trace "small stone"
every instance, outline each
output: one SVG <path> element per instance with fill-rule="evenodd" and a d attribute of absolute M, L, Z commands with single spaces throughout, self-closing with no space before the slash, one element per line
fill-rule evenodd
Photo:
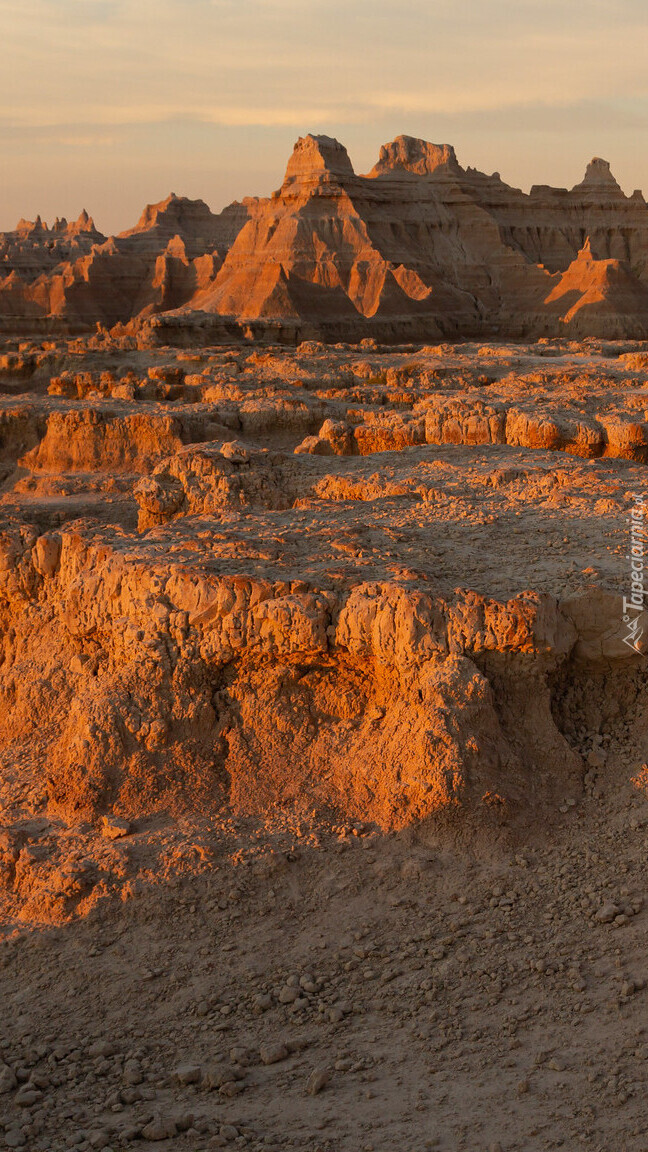
<path fill-rule="evenodd" d="M 330 1070 L 325 1067 L 320 1069 L 315 1069 L 310 1075 L 306 1083 L 306 1094 L 316 1096 L 328 1083 L 330 1079 Z"/>
<path fill-rule="evenodd" d="M 221 1085 L 219 1089 L 219 1094 L 228 1098 L 232 1098 L 241 1093 L 245 1090 L 245 1085 L 243 1082 L 235 1080 L 231 1080 Z"/>
<path fill-rule="evenodd" d="M 142 1068 L 138 1060 L 127 1060 L 124 1066 L 123 1073 L 123 1079 L 124 1083 L 130 1086 L 135 1086 L 141 1084 L 143 1080 Z"/>
<path fill-rule="evenodd" d="M 607 902 L 599 908 L 595 915 L 595 919 L 601 923 L 611 923 L 619 913 L 618 907 L 613 902 Z"/>
<path fill-rule="evenodd" d="M 96 1149 L 101 1152 L 110 1145 L 110 1135 L 107 1130 L 103 1129 L 90 1132 L 88 1139 L 91 1148 Z"/>
<path fill-rule="evenodd" d="M 530 1083 L 527 1079 L 523 1079 L 518 1082 L 517 1087 L 517 1091 L 518 1095 L 523 1095 L 529 1092 L 530 1087 Z"/>
<path fill-rule="evenodd" d="M 259 1052 L 262 1063 L 266 1065 L 270 1065 L 285 1060 L 289 1054 L 287 1047 L 282 1043 L 266 1045 L 261 1047 Z"/>
<path fill-rule="evenodd" d="M 27 1085 L 18 1092 L 14 1098 L 14 1103 L 21 1107 L 30 1107 L 42 1099 L 42 1092 Z"/>
<path fill-rule="evenodd" d="M 299 987 L 291 986 L 286 985 L 279 993 L 279 1001 L 283 1004 L 291 1004 L 299 998 Z"/>
<path fill-rule="evenodd" d="M 223 443 L 220 450 L 222 455 L 230 461 L 243 463 L 249 459 L 249 454 L 244 445 L 237 441 L 231 441 Z"/>
<path fill-rule="evenodd" d="M 31 1073 L 30 1082 L 32 1086 L 43 1090 L 50 1087 L 50 1078 L 42 1072 L 36 1071 Z"/>
<path fill-rule="evenodd" d="M 171 1138 L 177 1135 L 176 1124 L 172 1121 L 158 1117 L 154 1117 L 146 1126 L 142 1128 L 141 1134 L 144 1139 L 154 1142 Z"/>
<path fill-rule="evenodd" d="M 202 1075 L 202 1070 L 200 1065 L 192 1064 L 182 1064 L 173 1071 L 173 1076 L 181 1085 L 187 1085 L 200 1082 Z"/>
<path fill-rule="evenodd" d="M 90 1058 L 94 1059 L 99 1057 L 106 1058 L 116 1053 L 116 1049 L 115 1045 L 108 1041 L 104 1040 L 97 1040 L 91 1044 L 88 1050 L 88 1054 Z"/>
<path fill-rule="evenodd" d="M 244 1074 L 242 1070 L 236 1067 L 222 1063 L 214 1063 L 206 1067 L 203 1073 L 202 1082 L 205 1087 L 212 1089 L 219 1089 L 224 1085 L 243 1078 Z"/>
<path fill-rule="evenodd" d="M 17 1079 L 12 1069 L 7 1064 L 0 1064 L 0 1094 L 8 1093 L 16 1088 L 17 1084 Z"/>
<path fill-rule="evenodd" d="M 112 840 L 128 836 L 132 831 L 132 825 L 129 821 L 113 815 L 102 817 L 101 835 Z"/>
<path fill-rule="evenodd" d="M 230 1058 L 231 1062 L 245 1067 L 259 1063 L 259 1056 L 257 1051 L 246 1047 L 238 1046 L 231 1049 L 230 1054 Z"/>
<path fill-rule="evenodd" d="M 307 1037 L 302 1035 L 290 1039 L 286 1039 L 285 1044 L 289 1054 L 299 1053 L 307 1049 L 311 1042 Z"/>
<path fill-rule="evenodd" d="M 28 1141 L 26 1137 L 19 1129 L 11 1129 L 5 1132 L 4 1137 L 4 1141 L 6 1146 L 11 1149 L 24 1147 Z"/>
<path fill-rule="evenodd" d="M 227 1125 L 221 1125 L 219 1131 L 219 1135 L 227 1141 L 231 1141 L 237 1139 L 239 1135 L 238 1129 L 232 1125 Z"/>
<path fill-rule="evenodd" d="M 140 1088 L 136 1086 L 123 1088 L 120 1094 L 120 1103 L 127 1105 L 131 1105 L 142 1099 L 142 1092 Z"/>

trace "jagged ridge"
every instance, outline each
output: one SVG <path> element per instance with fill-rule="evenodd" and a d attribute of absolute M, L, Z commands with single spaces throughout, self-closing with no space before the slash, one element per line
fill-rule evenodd
<path fill-rule="evenodd" d="M 174 195 L 145 209 L 137 225 L 117 237 L 103 238 L 85 212 L 73 226 L 59 220 L 50 230 L 38 219 L 0 237 L 0 252 L 6 276 L 0 282 L 0 318 L 57 318 L 71 325 L 113 324 L 168 311 L 178 330 L 211 316 L 262 328 L 284 325 L 287 335 L 355 339 L 374 334 L 387 339 L 434 338 L 444 334 L 597 335 L 609 338 L 648 335 L 648 211 L 640 191 L 626 197 L 603 159 L 593 158 L 582 181 L 570 190 L 537 185 L 526 194 L 505 184 L 497 172 L 490 176 L 459 164 L 453 148 L 402 135 L 381 148 L 378 162 L 367 176 L 356 175 L 345 148 L 331 137 L 307 135 L 296 142 L 281 188 L 268 198 L 233 204 L 215 216 L 204 202 Z"/>

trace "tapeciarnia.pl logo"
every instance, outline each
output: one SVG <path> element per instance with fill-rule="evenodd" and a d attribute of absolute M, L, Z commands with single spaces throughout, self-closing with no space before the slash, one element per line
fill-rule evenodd
<path fill-rule="evenodd" d="M 644 494 L 634 494 L 634 504 L 630 513 L 630 547 L 628 557 L 630 561 L 630 596 L 623 595 L 623 622 L 626 626 L 627 632 L 622 641 L 639 654 L 645 655 L 640 643 L 644 630 L 642 619 L 645 607 L 644 600 L 646 593 L 644 585 L 644 559 L 646 552 L 646 532 L 645 517 L 647 508 Z"/>

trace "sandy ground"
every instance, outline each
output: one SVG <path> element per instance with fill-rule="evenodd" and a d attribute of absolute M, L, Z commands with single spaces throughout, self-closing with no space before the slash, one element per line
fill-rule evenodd
<path fill-rule="evenodd" d="M 555 734 L 580 768 L 561 777 L 553 752 L 522 740 L 526 703 L 505 647 L 481 665 L 498 685 L 496 705 L 520 773 L 516 805 L 488 792 L 477 811 L 455 805 L 393 833 L 316 803 L 313 794 L 245 818 L 230 800 L 171 811 L 146 794 L 140 811 L 73 820 L 47 795 L 56 724 L 103 668 L 120 650 L 113 635 L 71 647 L 57 618 L 56 591 L 47 599 L 38 584 L 22 634 L 18 609 L 3 633 L 0 789 L 0 1148 L 45 1152 L 160 1148 L 201 1152 L 220 1147 L 318 1152 L 537 1152 L 558 1148 L 596 1152 L 643 1152 L 648 1146 L 647 1041 L 648 728 L 644 661 L 546 664 Z M 50 395 L 51 365 L 29 384 L 5 377 L 2 510 L 4 522 L 46 535 L 69 528 L 127 568 L 138 565 L 151 587 L 167 559 L 194 578 L 209 573 L 293 581 L 343 597 L 361 581 L 390 580 L 405 595 L 451 596 L 462 587 L 502 598 L 530 589 L 557 598 L 608 596 L 624 588 L 628 513 L 645 472 L 644 348 L 532 347 L 417 350 L 415 379 L 386 375 L 412 363 L 413 353 L 362 353 L 369 365 L 348 377 L 359 350 L 257 353 L 195 354 L 207 374 L 198 401 L 150 399 L 152 353 L 113 351 L 115 378 L 128 359 L 150 391 L 139 400 Z M 623 416 L 614 454 L 588 459 L 567 447 L 468 443 L 368 444 L 367 455 L 293 454 L 326 418 L 369 427 L 380 409 L 415 417 L 432 394 L 465 393 L 497 390 L 500 402 L 546 404 L 554 418 L 576 405 L 584 418 Z M 191 444 L 220 426 L 248 446 L 253 474 L 264 447 L 277 454 L 272 480 L 241 509 L 208 459 L 196 497 L 181 438 L 192 419 Z M 190 502 L 173 519 L 138 534 L 135 486 L 170 456 Z M 44 693 L 29 726 L 13 668 L 26 669 Z M 58 681 L 43 661 L 43 627 L 69 663 Z M 49 416 L 92 407 L 92 427 L 47 426 Z M 299 499 L 267 507 L 301 469 L 309 485 Z M 150 415 L 173 413 L 177 426 L 123 423 L 135 409 Z M 288 390 L 290 420 L 275 404 L 278 385 Z M 235 390 L 222 371 L 238 357 Z M 87 361 L 98 374 L 107 365 L 93 352 Z M 118 432 L 101 433 L 105 410 Z M 266 734 L 287 718 L 266 716 Z"/>
<path fill-rule="evenodd" d="M 2 1115 L 6 1146 L 54 1152 L 67 1148 L 214 1148 L 355 1150 L 428 1149 L 517 1152 L 558 1148 L 640 1150 L 648 1144 L 646 1100 L 646 839 L 648 800 L 640 764 L 631 783 L 627 769 L 638 748 L 613 744 L 614 751 L 581 802 L 557 814 L 553 829 L 514 829 L 498 822 L 470 826 L 463 820 L 436 821 L 386 837 L 368 826 L 334 828 L 305 822 L 262 830 L 245 823 L 204 822 L 177 828 L 174 879 L 138 884 L 119 901 L 104 901 L 82 920 L 41 932 L 18 931 L 2 945 Z M 122 852 L 146 852 L 146 832 L 121 839 Z"/>

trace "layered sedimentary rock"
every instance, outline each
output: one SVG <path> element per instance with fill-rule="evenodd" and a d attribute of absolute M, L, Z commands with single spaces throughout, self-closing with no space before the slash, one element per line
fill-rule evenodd
<path fill-rule="evenodd" d="M 204 203 L 171 194 L 164 202 L 146 207 L 137 226 L 113 238 L 100 235 L 85 212 L 74 226 L 58 221 L 50 230 L 38 219 L 34 225 L 21 221 L 14 233 L 0 235 L 0 268 L 7 272 L 0 282 L 0 318 L 30 317 L 36 320 L 54 317 L 71 329 L 98 324 L 110 326 L 137 316 L 177 307 L 213 281 L 228 248 L 249 212 L 244 204 L 234 204 L 215 216 Z"/>
<path fill-rule="evenodd" d="M 214 216 L 203 202 L 176 196 L 146 208 L 137 226 L 116 237 L 102 238 L 85 212 L 74 226 L 58 220 L 52 229 L 22 221 L 14 232 L 0 236 L 0 317 L 44 323 L 49 318 L 73 326 L 122 323 L 153 316 L 146 329 L 152 342 L 215 342 L 272 333 L 287 341 L 313 336 L 329 339 L 434 339 L 444 334 L 586 335 L 639 338 L 648 333 L 648 209 L 640 191 L 626 197 L 603 159 L 591 160 L 583 180 L 570 190 L 537 185 L 527 194 L 504 183 L 497 172 L 490 176 L 459 164 L 453 148 L 401 135 L 381 148 L 379 160 L 367 176 L 357 176 L 344 147 L 331 137 L 309 135 L 297 141 L 281 188 L 268 199 L 247 199 Z"/>
<path fill-rule="evenodd" d="M 356 176 L 344 148 L 330 138 L 309 136 L 297 142 L 281 189 L 267 201 L 260 201 L 230 251 L 212 289 L 195 297 L 191 305 L 249 320 L 293 320 L 330 337 L 372 332 L 385 338 L 491 331 L 556 334 L 559 330 L 613 336 L 647 331 L 648 303 L 645 287 L 648 213 L 640 193 L 626 199 L 603 160 L 592 161 L 582 183 L 570 192 L 535 187 L 528 196 L 504 184 L 496 173 L 492 178 L 459 165 L 453 149 L 402 136 L 382 148 L 379 161 L 367 177 Z"/>
<path fill-rule="evenodd" d="M 0 1004 L 0 1144 L 28 1152 L 147 1147 L 281 1149 L 424 1148 L 473 1149 L 592 1146 L 614 1149 L 642 1147 L 641 1027 L 634 1028 L 645 983 L 646 827 L 648 823 L 648 623 L 637 560 L 645 557 L 648 443 L 648 344 L 599 340 L 328 344 L 154 348 L 123 328 L 68 340 L 0 340 Z M 413 181 L 454 162 L 447 151 L 403 144 L 387 150 L 379 165 L 414 164 Z M 154 209 L 129 243 L 165 242 L 166 212 Z M 569 274 L 577 288 L 596 261 L 585 245 Z M 331 145 L 325 165 L 350 181 L 343 154 Z M 616 257 L 607 256 L 603 282 L 618 286 Z M 573 1107 L 559 1107 L 567 1077 Z"/>
<path fill-rule="evenodd" d="M 75 223 L 68 223 L 66 219 L 57 219 L 50 229 L 38 216 L 35 223 L 21 219 L 13 232 L 0 234 L 0 258 L 4 275 L 16 273 L 28 281 L 63 262 L 72 260 L 89 253 L 95 244 L 104 242 L 106 238 L 96 228 L 94 222 L 84 209 Z"/>
<path fill-rule="evenodd" d="M 309 137 L 298 141 L 281 189 L 268 201 L 262 201 L 232 247 L 212 291 L 194 301 L 197 306 L 250 319 L 293 319 L 328 324 L 331 330 L 369 331 L 365 321 L 401 318 L 404 327 L 423 323 L 431 335 L 439 335 L 441 318 L 451 315 L 453 326 L 478 327 L 479 313 L 474 297 L 457 278 L 449 282 L 442 272 L 447 241 L 438 222 L 438 206 L 423 191 L 427 178 L 398 180 L 398 203 L 390 180 L 356 178 L 345 150 L 328 137 Z M 417 249 L 416 261 L 411 261 L 411 247 Z M 436 229 L 438 245 L 430 236 Z"/>

